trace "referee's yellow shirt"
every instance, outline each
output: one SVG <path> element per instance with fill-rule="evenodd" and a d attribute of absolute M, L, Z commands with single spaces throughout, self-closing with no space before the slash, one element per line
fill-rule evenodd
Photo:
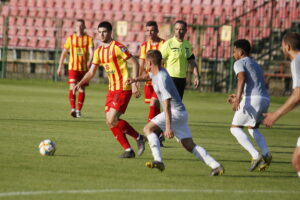
<path fill-rule="evenodd" d="M 190 43 L 186 40 L 182 41 L 184 42 L 180 42 L 174 37 L 166 41 L 163 45 L 160 50 L 164 59 L 165 67 L 171 77 L 181 78 L 185 78 L 186 76 L 186 68 L 188 64 L 188 58 L 189 58 L 193 55 L 192 51 L 192 47 Z"/>

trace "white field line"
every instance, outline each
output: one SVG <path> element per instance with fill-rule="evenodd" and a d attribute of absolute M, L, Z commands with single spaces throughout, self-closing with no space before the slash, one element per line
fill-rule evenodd
<path fill-rule="evenodd" d="M 266 194 L 270 193 L 275 194 L 273 193 L 280 194 L 300 194 L 300 191 L 275 190 L 234 190 L 212 189 L 198 189 L 200 190 L 194 189 L 94 189 L 92 190 L 69 190 L 47 191 L 31 191 L 7 192 L 0 192 L 0 198 L 2 197 L 17 196 L 31 196 L 35 195 L 56 194 L 84 194 L 105 193 L 121 193 L 125 192 L 136 193 L 261 193 Z"/>

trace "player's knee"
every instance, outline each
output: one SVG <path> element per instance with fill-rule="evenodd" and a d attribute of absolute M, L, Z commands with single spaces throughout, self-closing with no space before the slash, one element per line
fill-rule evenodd
<path fill-rule="evenodd" d="M 195 144 L 191 138 L 186 138 L 188 139 L 182 139 L 181 142 L 182 146 L 189 152 L 192 152 L 195 146 Z"/>
<path fill-rule="evenodd" d="M 117 122 L 112 118 L 107 118 L 106 121 L 106 123 L 109 128 L 113 128 L 113 127 L 117 126 Z"/>
<path fill-rule="evenodd" d="M 151 133 L 150 128 L 151 127 L 147 126 L 148 124 L 144 126 L 143 131 L 146 136 L 150 134 Z"/>

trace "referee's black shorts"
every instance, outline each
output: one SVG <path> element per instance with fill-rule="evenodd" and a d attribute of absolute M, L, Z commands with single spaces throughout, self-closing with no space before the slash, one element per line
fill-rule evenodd
<path fill-rule="evenodd" d="M 171 77 L 176 87 L 181 98 L 182 100 L 183 98 L 184 92 L 186 84 L 186 78 L 181 78 Z"/>

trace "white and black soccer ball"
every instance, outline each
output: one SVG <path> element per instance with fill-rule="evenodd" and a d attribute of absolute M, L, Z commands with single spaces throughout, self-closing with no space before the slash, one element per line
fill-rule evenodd
<path fill-rule="evenodd" d="M 56 144 L 52 141 L 49 139 L 45 139 L 47 140 L 43 140 L 39 145 L 39 151 L 42 156 L 53 156 L 56 150 Z"/>

